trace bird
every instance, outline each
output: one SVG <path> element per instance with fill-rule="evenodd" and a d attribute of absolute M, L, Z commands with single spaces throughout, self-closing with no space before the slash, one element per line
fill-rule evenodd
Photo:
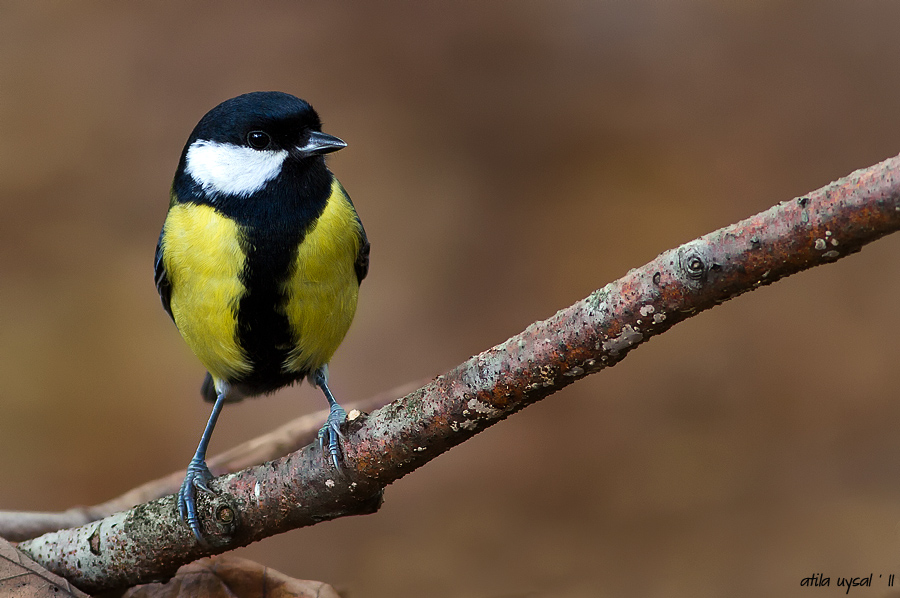
<path fill-rule="evenodd" d="M 341 467 L 340 426 L 347 416 L 328 387 L 328 363 L 347 333 L 355 313 L 360 285 L 368 273 L 370 245 L 357 211 L 347 192 L 326 165 L 324 156 L 347 146 L 340 138 L 323 132 L 320 117 L 308 102 L 283 91 L 248 92 L 220 103 L 201 118 L 184 145 L 170 192 L 170 201 L 155 253 L 155 282 L 163 307 L 207 372 L 200 395 L 214 406 L 177 496 L 178 513 L 200 543 L 204 541 L 196 506 L 198 490 L 214 496 L 205 454 L 223 404 L 270 393 L 305 379 L 324 393 L 330 412 L 318 435 L 319 445 L 340 472 Z"/>

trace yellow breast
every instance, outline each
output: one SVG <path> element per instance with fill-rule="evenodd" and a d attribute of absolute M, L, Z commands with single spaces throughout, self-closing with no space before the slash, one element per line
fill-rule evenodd
<path fill-rule="evenodd" d="M 285 310 L 296 344 L 284 364 L 285 370 L 291 372 L 308 372 L 328 363 L 346 334 L 356 310 L 359 286 L 354 265 L 360 246 L 360 227 L 355 211 L 336 179 L 332 184 L 331 195 L 324 211 L 306 235 L 299 249 L 294 268 L 285 285 L 285 291 L 288 298 Z"/>
<path fill-rule="evenodd" d="M 240 247 L 240 228 L 235 222 L 219 214 L 210 206 L 190 204 L 175 204 L 169 210 L 164 227 L 163 244 L 164 264 L 172 287 L 171 304 L 172 315 L 179 330 L 190 347 L 213 377 L 222 380 L 233 379 L 249 372 L 252 366 L 238 343 L 237 328 L 237 312 L 240 299 L 246 290 L 242 284 L 239 276 L 244 266 L 245 256 Z"/>

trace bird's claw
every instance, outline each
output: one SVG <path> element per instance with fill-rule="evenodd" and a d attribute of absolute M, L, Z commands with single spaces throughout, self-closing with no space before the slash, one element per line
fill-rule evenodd
<path fill-rule="evenodd" d="M 180 517 L 187 523 L 194 535 L 201 543 L 205 542 L 201 532 L 198 513 L 196 507 L 196 489 L 200 489 L 206 493 L 214 496 L 215 492 L 209 487 L 208 483 L 213 477 L 205 462 L 201 460 L 192 459 L 187 469 L 187 473 L 177 495 L 177 504 Z"/>
<path fill-rule="evenodd" d="M 328 455 L 330 454 L 335 467 L 339 472 L 341 468 L 340 462 L 342 457 L 340 442 L 344 438 L 340 430 L 341 424 L 346 420 L 347 416 L 346 411 L 341 407 L 335 403 L 331 407 L 329 415 L 325 423 L 319 431 L 317 436 L 319 444 L 321 450 L 325 451 L 327 446 Z"/>

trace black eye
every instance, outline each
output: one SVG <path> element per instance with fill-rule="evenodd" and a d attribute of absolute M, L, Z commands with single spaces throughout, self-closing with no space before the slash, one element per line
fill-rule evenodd
<path fill-rule="evenodd" d="M 271 137 L 263 131 L 252 131 L 247 134 L 247 142 L 250 147 L 257 150 L 262 150 L 268 147 L 271 142 Z"/>

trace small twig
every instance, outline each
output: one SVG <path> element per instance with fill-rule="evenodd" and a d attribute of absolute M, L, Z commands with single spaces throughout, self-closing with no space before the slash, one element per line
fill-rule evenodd
<path fill-rule="evenodd" d="M 201 495 L 200 510 L 210 544 L 199 545 L 178 517 L 172 497 L 159 499 L 79 528 L 47 534 L 18 546 L 42 564 L 90 593 L 170 576 L 183 563 L 238 547 L 287 530 L 342 516 L 375 512 L 379 506 L 382 488 L 505 417 L 589 374 L 621 361 L 632 349 L 689 317 L 738 295 L 813 266 L 833 262 L 900 228 L 900 156 L 849 176 L 807 196 L 782 203 L 762 213 L 661 254 L 656 259 L 505 342 L 474 357 L 415 392 L 344 426 L 346 475 L 337 474 L 316 446 L 309 446 L 283 458 L 214 480 L 213 487 L 220 495 L 212 501 Z"/>

